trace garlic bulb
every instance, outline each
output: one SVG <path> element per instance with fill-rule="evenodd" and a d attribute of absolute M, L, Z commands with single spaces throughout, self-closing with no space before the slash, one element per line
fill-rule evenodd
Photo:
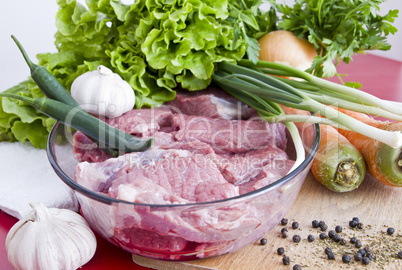
<path fill-rule="evenodd" d="M 82 108 L 90 113 L 111 118 L 117 117 L 134 108 L 135 102 L 135 95 L 133 90 L 130 85 L 117 74 L 112 72 L 111 70 L 101 64 L 97 69 L 97 70 L 86 72 L 75 79 L 71 87 L 71 96 L 80 104 Z"/>
<path fill-rule="evenodd" d="M 280 30 L 270 32 L 259 39 L 260 48 L 259 59 L 265 61 L 275 62 L 277 63 L 286 64 L 301 70 L 305 70 L 311 67 L 314 58 L 317 54 L 314 46 L 305 39 L 301 39 L 295 36 L 292 32 L 288 31 Z"/>
<path fill-rule="evenodd" d="M 48 208 L 41 203 L 31 203 L 33 210 L 28 215 L 16 223 L 10 230 L 7 235 L 6 242 L 6 248 L 9 262 L 16 269 L 64 270 L 77 269 L 89 261 L 94 255 L 96 248 L 96 238 L 84 218 L 77 213 L 70 210 L 53 208 Z"/>

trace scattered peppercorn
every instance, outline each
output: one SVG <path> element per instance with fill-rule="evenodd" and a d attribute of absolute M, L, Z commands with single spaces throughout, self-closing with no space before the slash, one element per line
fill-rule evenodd
<path fill-rule="evenodd" d="M 321 240 L 323 240 L 327 238 L 328 237 L 327 234 L 323 233 L 319 233 L 321 234 L 319 236 Z"/>
<path fill-rule="evenodd" d="M 354 221 L 356 220 L 352 220 L 349 222 L 349 226 L 352 228 L 355 228 L 356 227 L 358 222 Z"/>
<path fill-rule="evenodd" d="M 368 265 L 369 264 L 371 260 L 367 257 L 365 257 L 362 259 L 362 263 L 365 265 Z"/>
<path fill-rule="evenodd" d="M 265 238 L 261 238 L 260 241 L 261 246 L 262 245 L 266 245 L 267 243 L 267 239 Z"/>
<path fill-rule="evenodd" d="M 358 221 L 357 225 L 356 225 L 358 229 L 363 229 L 364 228 L 363 223 L 359 222 Z"/>
<path fill-rule="evenodd" d="M 281 220 L 281 225 L 285 226 L 286 225 L 288 224 L 288 219 L 284 218 Z"/>
<path fill-rule="evenodd" d="M 333 238 L 335 236 L 336 232 L 334 230 L 330 230 L 328 233 L 329 238 Z"/>
<path fill-rule="evenodd" d="M 326 255 L 327 253 L 327 255 L 332 252 L 332 249 L 328 247 L 326 247 L 324 251 Z"/>
<path fill-rule="evenodd" d="M 288 235 L 287 231 L 283 231 L 281 234 L 282 238 L 287 238 L 288 236 Z"/>
<path fill-rule="evenodd" d="M 346 254 L 345 253 L 342 257 L 342 261 L 345 263 L 349 263 L 351 260 L 351 259 L 350 255 Z"/>
<path fill-rule="evenodd" d="M 342 245 L 346 245 L 347 243 L 347 241 L 343 238 L 341 238 L 340 243 Z"/>
<path fill-rule="evenodd" d="M 338 234 L 336 234 L 333 236 L 333 240 L 336 242 L 339 242 L 340 241 L 342 237 Z"/>
<path fill-rule="evenodd" d="M 320 227 L 321 231 L 326 231 L 328 227 L 326 224 L 322 224 Z"/>
<path fill-rule="evenodd" d="M 288 232 L 288 229 L 285 227 L 284 226 L 281 230 L 281 233 L 286 232 Z"/>
<path fill-rule="evenodd" d="M 303 268 L 299 265 L 297 264 L 293 266 L 293 270 L 300 270 Z"/>
<path fill-rule="evenodd" d="M 362 261 L 363 257 L 361 253 L 356 253 L 354 256 L 354 260 L 357 261 Z"/>
<path fill-rule="evenodd" d="M 290 258 L 288 256 L 284 256 L 282 260 L 283 264 L 285 265 L 289 265 L 290 263 Z"/>
<path fill-rule="evenodd" d="M 357 252 L 361 254 L 363 256 L 367 255 L 366 254 L 366 250 L 362 249 L 359 249 Z"/>
<path fill-rule="evenodd" d="M 312 227 L 314 228 L 318 228 L 319 226 L 319 221 L 315 220 L 313 220 L 312 223 Z"/>
<path fill-rule="evenodd" d="M 401 251 L 397 253 L 397 257 L 400 259 L 402 259 L 402 251 Z"/>
<path fill-rule="evenodd" d="M 356 249 L 357 248 L 361 248 L 362 246 L 362 242 L 359 240 L 358 239 L 356 243 L 355 244 Z"/>
<path fill-rule="evenodd" d="M 319 227 L 320 227 L 325 224 L 327 224 L 323 221 L 319 221 Z"/>
<path fill-rule="evenodd" d="M 365 246 L 367 247 L 364 247 L 364 249 L 367 253 L 371 252 L 371 250 L 369 246 Z"/>
<path fill-rule="evenodd" d="M 329 260 L 335 260 L 335 256 L 332 251 L 328 253 L 327 256 Z"/>
<path fill-rule="evenodd" d="M 313 235 L 309 234 L 307 238 L 308 242 L 312 242 L 316 239 L 315 238 Z"/>
<path fill-rule="evenodd" d="M 297 222 L 293 222 L 292 224 L 292 228 L 295 229 L 297 229 L 299 227 L 299 223 Z"/>
<path fill-rule="evenodd" d="M 390 235 L 391 235 L 395 232 L 394 228 L 390 227 L 387 229 L 387 234 Z"/>
<path fill-rule="evenodd" d="M 351 237 L 350 242 L 350 243 L 354 244 L 359 240 L 355 237 Z"/>
<path fill-rule="evenodd" d="M 293 237 L 293 241 L 297 243 L 301 241 L 301 239 L 300 235 L 294 235 Z"/>
<path fill-rule="evenodd" d="M 358 223 L 359 222 L 359 218 L 357 217 L 353 217 L 352 220 L 357 222 Z"/>
<path fill-rule="evenodd" d="M 341 225 L 340 227 L 339 225 L 335 227 L 335 231 L 338 233 L 341 233 L 343 229 Z"/>
<path fill-rule="evenodd" d="M 279 255 L 283 255 L 285 253 L 285 249 L 283 247 L 279 247 L 277 250 L 277 254 Z"/>

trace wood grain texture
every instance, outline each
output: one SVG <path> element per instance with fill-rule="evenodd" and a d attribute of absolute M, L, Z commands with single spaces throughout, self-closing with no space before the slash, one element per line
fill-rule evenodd
<path fill-rule="evenodd" d="M 263 246 L 257 243 L 250 245 L 235 253 L 217 257 L 190 262 L 162 262 L 134 256 L 133 260 L 138 264 L 152 269 L 165 270 L 186 269 L 193 270 L 204 269 L 237 270 L 264 269 L 292 269 L 294 264 L 300 264 L 305 269 L 402 269 L 402 259 L 390 257 L 389 253 L 396 254 L 396 250 L 402 251 L 402 192 L 402 188 L 394 188 L 383 185 L 368 175 L 358 189 L 347 193 L 336 193 L 327 189 L 315 180 L 313 176 L 309 174 L 292 209 L 286 216 L 289 221 L 287 226 L 289 237 L 285 238 L 280 237 L 280 231 L 283 226 L 279 225 L 266 235 L 269 244 Z M 316 220 L 325 221 L 328 226 L 327 233 L 337 225 L 341 225 L 344 230 L 339 234 L 348 242 L 345 246 L 330 240 L 319 240 L 320 230 L 312 228 L 311 221 Z M 367 266 L 353 260 L 353 255 L 358 249 L 348 241 L 353 235 L 362 240 L 363 247 L 367 245 L 371 246 L 378 258 L 374 260 Z M 291 260 L 290 265 L 286 266 L 282 264 L 282 257 L 276 253 L 278 247 L 284 247 Z M 354 217 L 358 217 L 364 226 L 363 230 L 352 230 L 349 226 L 349 221 Z M 336 257 L 335 261 L 329 261 L 323 251 L 327 246 L 331 247 Z M 344 253 L 350 253 L 352 260 L 349 264 L 343 263 L 341 258 Z M 294 243 L 291 238 L 295 234 L 299 234 L 303 240 L 299 243 Z M 386 235 L 386 229 L 391 226 L 397 231 L 392 236 Z M 300 225 L 299 229 L 293 230 L 290 224 L 296 220 Z M 315 236 L 315 242 L 308 242 L 307 237 L 310 233 Z M 385 262 L 382 255 L 392 262 Z"/>

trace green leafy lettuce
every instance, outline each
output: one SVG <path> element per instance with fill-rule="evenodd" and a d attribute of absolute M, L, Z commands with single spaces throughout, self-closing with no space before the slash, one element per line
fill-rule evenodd
<path fill-rule="evenodd" d="M 54 37 L 58 53 L 46 53 L 37 55 L 38 64 L 46 67 L 68 90 L 76 78 L 87 71 L 94 70 L 100 64 L 105 65 L 117 73 L 131 85 L 136 94 L 136 106 L 158 106 L 167 101 L 174 99 L 176 87 L 181 87 L 191 90 L 203 90 L 209 85 L 217 63 L 224 61 L 235 62 L 245 57 L 257 62 L 259 49 L 257 39 L 264 34 L 276 27 L 276 14 L 274 10 L 264 13 L 259 8 L 261 1 L 245 0 L 137 0 L 133 5 L 126 5 L 117 0 L 86 0 L 86 7 L 73 0 L 57 0 L 59 7 L 56 17 L 57 32 Z M 28 140 L 38 147 L 44 148 L 49 129 L 54 121 L 36 112 L 31 108 L 20 102 L 4 98 L 0 101 L 0 140 L 18 140 L 24 142 Z M 8 90 L 18 94 L 33 97 L 42 95 L 34 83 L 28 80 Z"/>

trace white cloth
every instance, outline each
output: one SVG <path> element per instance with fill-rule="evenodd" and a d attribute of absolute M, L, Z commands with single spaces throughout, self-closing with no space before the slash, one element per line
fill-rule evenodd
<path fill-rule="evenodd" d="M 78 203 L 71 189 L 56 175 L 47 158 L 46 151 L 42 149 L 35 148 L 31 145 L 18 142 L 11 143 L 9 142 L 0 142 L 0 209 L 9 214 L 19 219 L 25 216 L 31 209 L 29 202 L 41 202 L 48 207 L 63 208 L 78 211 Z"/>

